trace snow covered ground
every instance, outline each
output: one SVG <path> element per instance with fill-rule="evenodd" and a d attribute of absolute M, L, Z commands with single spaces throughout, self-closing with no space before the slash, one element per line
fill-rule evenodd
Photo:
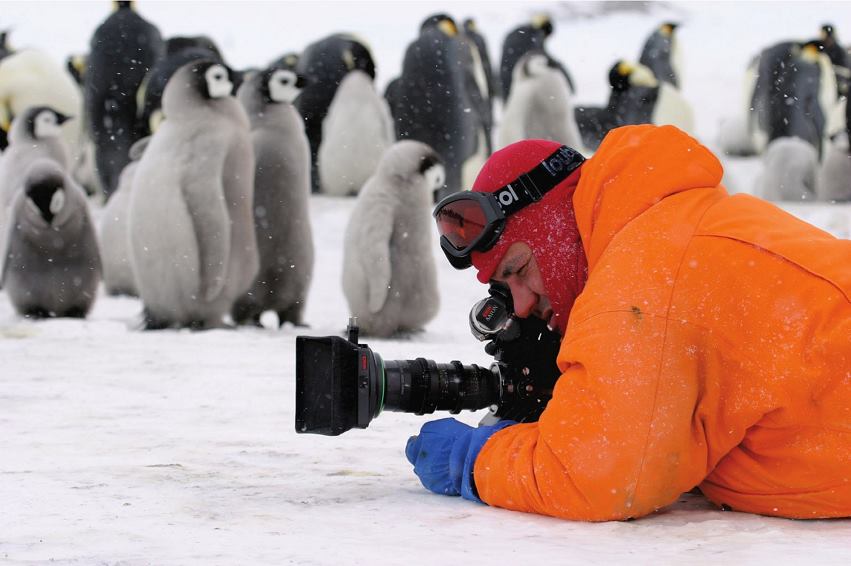
<path fill-rule="evenodd" d="M 432 494 L 422 488 L 404 457 L 405 442 L 426 419 L 391 413 L 381 415 L 367 428 L 334 438 L 294 434 L 294 339 L 297 334 L 336 335 L 344 328 L 348 312 L 341 291 L 342 231 L 354 202 L 314 196 L 310 207 L 317 248 L 316 272 L 305 315 L 310 328 L 138 332 L 138 300 L 100 296 L 88 320 L 25 321 L 15 315 L 5 295 L 0 291 L 0 564 L 243 564 L 654 563 L 847 564 L 851 553 L 851 523 L 847 520 L 802 522 L 717 511 L 699 496 L 689 496 L 657 515 L 626 523 L 582 524 L 505 511 Z M 734 112 L 744 62 L 763 46 L 782 39 L 813 36 L 824 21 L 834 22 L 841 39 L 851 39 L 851 3 L 741 3 L 635 4 L 599 17 L 600 5 L 552 3 L 381 3 L 141 2 L 139 9 L 167 34 L 206 32 L 219 41 L 234 66 L 259 65 L 335 30 L 353 30 L 369 40 L 378 59 L 380 85 L 390 81 L 400 66 L 403 49 L 427 14 L 443 10 L 458 18 L 475 15 L 488 35 L 494 60 L 505 31 L 544 6 L 558 19 L 550 48 L 567 63 L 577 83 L 580 103 L 600 103 L 606 96 L 605 74 L 615 57 L 636 57 L 646 34 L 663 19 L 679 19 L 686 68 L 684 92 L 696 109 L 698 137 L 712 147 L 719 118 Z M 443 294 L 441 311 L 422 334 L 407 340 L 375 340 L 368 343 L 386 359 L 422 357 L 485 364 L 490 361 L 468 331 L 466 317 L 472 303 L 486 294 L 470 272 L 455 272 L 433 242 Z M 12 25 L 15 46 L 38 45 L 62 60 L 67 53 L 85 51 L 90 32 L 106 13 L 106 3 L 6 3 L 2 7 L 2 25 Z M 793 203 L 783 207 L 845 239 L 851 236 L 851 206 Z M 760 166 L 758 159 L 723 160 L 738 190 L 747 191 Z M 480 415 L 466 414 L 460 418 L 474 424 Z"/>

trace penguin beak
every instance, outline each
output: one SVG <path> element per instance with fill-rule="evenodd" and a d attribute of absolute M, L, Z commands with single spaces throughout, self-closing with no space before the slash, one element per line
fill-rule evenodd
<path fill-rule="evenodd" d="M 67 121 L 73 119 L 73 116 L 65 115 L 59 112 L 56 112 L 57 125 L 61 125 Z"/>
<path fill-rule="evenodd" d="M 296 80 L 295 84 L 296 88 L 302 89 L 306 86 L 307 82 L 306 76 L 299 74 L 296 75 Z"/>

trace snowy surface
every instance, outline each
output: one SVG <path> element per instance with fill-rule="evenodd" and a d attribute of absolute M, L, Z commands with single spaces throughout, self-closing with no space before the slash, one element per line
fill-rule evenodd
<path fill-rule="evenodd" d="M 347 311 L 340 287 L 342 234 L 353 200 L 313 197 L 310 210 L 317 244 L 316 271 L 305 317 L 310 328 L 138 332 L 140 304 L 136 299 L 100 297 L 88 320 L 25 321 L 15 315 L 6 296 L 0 291 L 0 564 L 353 564 L 730 563 L 847 564 L 851 553 L 851 522 L 845 520 L 802 522 L 717 511 L 699 496 L 689 496 L 654 516 L 626 523 L 583 524 L 505 511 L 425 492 L 404 457 L 405 441 L 426 420 L 412 415 L 383 414 L 366 429 L 333 438 L 294 434 L 294 339 L 297 334 L 338 335 L 346 324 Z M 679 18 L 686 67 L 685 94 L 696 108 L 699 138 L 712 147 L 718 119 L 737 110 L 741 69 L 752 54 L 772 41 L 815 35 L 821 22 L 833 21 L 842 39 L 851 39 L 851 4 L 787 3 L 673 4 L 591 18 L 598 5 L 547 5 L 558 19 L 551 49 L 565 61 L 577 81 L 580 102 L 597 103 L 605 98 L 605 73 L 615 57 L 635 57 L 648 31 L 663 19 Z M 398 71 L 403 49 L 426 14 L 444 10 L 459 18 L 473 14 L 488 34 L 494 60 L 504 32 L 542 5 L 529 3 L 346 3 L 322 4 L 142 2 L 139 9 L 167 34 L 206 32 L 219 41 L 234 66 L 258 65 L 335 30 L 354 30 L 374 45 L 382 85 Z M 443 294 L 440 315 L 411 340 L 375 340 L 368 343 L 386 359 L 422 357 L 485 364 L 490 360 L 467 331 L 468 307 L 486 292 L 470 272 L 455 272 L 433 244 Z M 3 3 L 3 24 L 14 26 L 14 44 L 40 46 L 61 59 L 68 53 L 84 51 L 92 28 L 104 17 L 106 3 Z M 797 203 L 783 207 L 841 237 L 851 235 L 851 207 Z M 723 160 L 738 190 L 748 191 L 760 163 L 756 159 Z M 480 416 L 468 413 L 460 417 L 472 425 Z"/>

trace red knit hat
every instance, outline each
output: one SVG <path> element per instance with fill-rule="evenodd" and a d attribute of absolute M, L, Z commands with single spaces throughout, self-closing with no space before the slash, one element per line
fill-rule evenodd
<path fill-rule="evenodd" d="M 487 283 L 510 246 L 517 241 L 522 241 L 530 247 L 535 258 L 553 310 L 557 317 L 559 327 L 563 335 L 573 302 L 584 286 L 587 275 L 587 263 L 573 209 L 572 198 L 581 174 L 581 167 L 545 195 L 541 200 L 524 208 L 508 217 L 503 232 L 494 246 L 485 252 L 473 252 L 471 256 L 472 264 L 478 271 L 477 277 L 483 283 Z M 491 155 L 477 176 L 472 190 L 476 192 L 493 192 L 534 168 L 562 145 L 555 142 L 544 140 L 524 140 L 507 146 Z"/>

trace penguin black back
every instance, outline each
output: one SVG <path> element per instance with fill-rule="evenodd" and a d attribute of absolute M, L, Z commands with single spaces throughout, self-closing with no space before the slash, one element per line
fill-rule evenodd
<path fill-rule="evenodd" d="M 96 30 L 91 39 L 85 75 L 84 101 L 87 125 L 95 145 L 95 158 L 102 187 L 107 196 L 116 188 L 120 172 L 129 161 L 128 153 L 130 146 L 144 135 L 145 129 L 140 129 L 137 119 L 137 91 L 145 76 L 163 53 L 163 42 L 158 29 L 139 15 L 132 7 L 132 2 L 117 2 L 117 8 Z"/>
<path fill-rule="evenodd" d="M 322 137 L 322 125 L 340 82 L 347 73 L 353 70 L 360 70 L 375 79 L 375 63 L 367 46 L 352 36 L 338 33 L 327 37 L 307 46 L 296 63 L 296 72 L 305 78 L 305 87 L 295 104 L 305 121 L 305 130 L 311 147 L 312 175 L 312 189 L 315 193 L 319 187 L 317 160 Z"/>
<path fill-rule="evenodd" d="M 507 100 L 510 93 L 513 69 L 518 60 L 530 50 L 542 50 L 547 56 L 558 64 L 560 70 L 564 75 L 572 92 L 575 92 L 574 84 L 570 75 L 565 67 L 546 52 L 545 41 L 554 31 L 554 27 L 550 18 L 546 16 L 538 16 L 530 23 L 519 26 L 511 31 L 506 37 L 503 43 L 499 74 L 499 80 L 501 84 L 501 93 L 503 100 Z"/>

